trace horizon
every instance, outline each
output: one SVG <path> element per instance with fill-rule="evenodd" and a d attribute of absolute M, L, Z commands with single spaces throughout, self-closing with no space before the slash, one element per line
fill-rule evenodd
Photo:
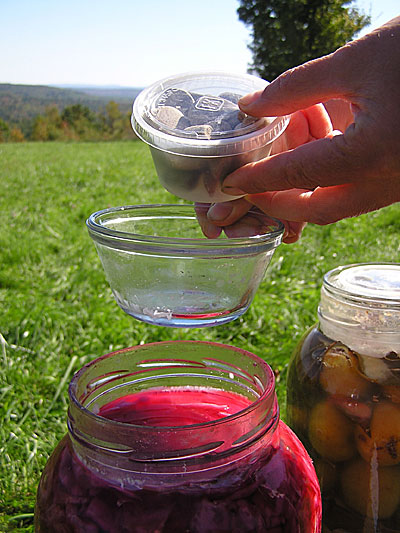
<path fill-rule="evenodd" d="M 44 84 L 38 83 L 39 84 L 24 83 L 0 82 L 0 86 L 3 85 L 24 86 L 31 87 L 46 87 L 70 89 L 103 89 L 107 90 L 134 89 L 142 89 L 145 87 L 133 86 L 111 85 L 82 84 L 68 84 L 70 83 L 62 84 Z"/>
<path fill-rule="evenodd" d="M 86 88 L 91 89 L 89 88 L 106 89 L 140 89 L 145 87 L 132 86 L 115 85 L 106 85 L 100 84 L 102 85 L 90 84 L 81 84 L 77 85 L 73 84 L 67 84 L 54 84 L 48 85 L 52 87 L 65 88 Z"/>

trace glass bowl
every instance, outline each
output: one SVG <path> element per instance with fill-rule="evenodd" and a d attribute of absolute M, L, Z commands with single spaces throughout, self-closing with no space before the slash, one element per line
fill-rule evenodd
<path fill-rule="evenodd" d="M 206 216 L 207 206 L 181 205 L 162 205 L 138 205 L 104 209 L 93 214 L 86 220 L 89 233 L 94 242 L 108 281 L 117 303 L 123 311 L 138 319 L 151 324 L 174 327 L 199 327 L 223 324 L 237 318 L 247 310 L 263 277 L 274 252 L 281 241 L 284 228 L 282 223 L 254 209 L 250 210 L 241 223 L 235 225 L 234 238 L 223 233 L 217 239 L 209 239 L 203 235 L 199 222 L 202 216 Z"/>
<path fill-rule="evenodd" d="M 244 95 L 265 88 L 269 83 L 253 75 L 218 72 L 194 72 L 174 75 L 158 81 L 141 92 L 134 101 L 131 122 L 136 135 L 149 146 L 160 182 L 169 192 L 188 201 L 209 203 L 233 200 L 235 198 L 222 192 L 221 185 L 226 176 L 243 165 L 265 158 L 270 154 L 275 141 L 287 127 L 289 120 L 288 116 L 255 118 L 244 114 L 238 107 L 238 100 Z"/>

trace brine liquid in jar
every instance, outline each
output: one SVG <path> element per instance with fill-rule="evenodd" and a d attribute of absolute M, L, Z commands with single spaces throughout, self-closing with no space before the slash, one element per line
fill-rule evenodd
<path fill-rule="evenodd" d="M 388 264 L 363 264 L 344 266 L 325 275 L 319 310 L 319 322 L 304 335 L 290 363 L 287 383 L 288 423 L 300 438 L 313 459 L 320 483 L 323 501 L 323 525 L 326 532 L 335 531 L 350 533 L 400 533 L 400 265 Z"/>

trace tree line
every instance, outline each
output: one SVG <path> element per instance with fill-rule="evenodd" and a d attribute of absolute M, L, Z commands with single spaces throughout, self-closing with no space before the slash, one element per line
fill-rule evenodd
<path fill-rule="evenodd" d="M 31 122 L 25 134 L 18 125 L 11 124 L 0 118 L 0 142 L 47 141 L 83 141 L 126 140 L 136 138 L 130 123 L 130 114 L 120 112 L 117 102 L 109 101 L 105 108 L 105 112 L 94 112 L 84 105 L 80 104 L 74 104 L 66 107 L 60 112 L 56 105 L 48 105 L 43 113 L 36 115 Z"/>

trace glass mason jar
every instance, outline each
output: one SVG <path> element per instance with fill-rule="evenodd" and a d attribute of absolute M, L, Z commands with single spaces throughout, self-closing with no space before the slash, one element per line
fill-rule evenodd
<path fill-rule="evenodd" d="M 265 362 L 248 352 L 230 346 L 208 342 L 176 341 L 143 345 L 108 354 L 84 366 L 72 379 L 69 390 L 68 433 L 61 441 L 48 461 L 39 484 L 35 513 L 35 530 L 42 533 L 207 532 L 320 533 L 321 505 L 318 481 L 309 456 L 295 435 L 279 418 L 273 372 Z"/>
<path fill-rule="evenodd" d="M 288 423 L 300 438 L 313 459 L 321 487 L 323 507 L 323 531 L 347 533 L 389 533 L 400 532 L 400 264 L 385 264 L 370 263 L 343 266 L 329 272 L 324 276 L 318 313 L 320 322 L 310 329 L 301 340 L 289 365 L 287 385 Z"/>

